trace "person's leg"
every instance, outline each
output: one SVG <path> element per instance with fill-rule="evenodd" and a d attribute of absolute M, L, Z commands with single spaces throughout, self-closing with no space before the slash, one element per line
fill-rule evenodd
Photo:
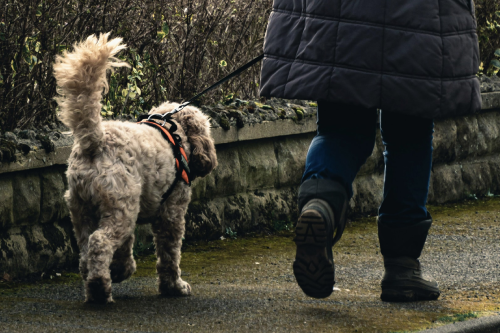
<path fill-rule="evenodd" d="M 382 111 L 380 124 L 383 143 L 385 147 L 384 156 L 385 168 L 383 201 L 379 210 L 379 232 L 382 256 L 389 257 L 409 256 L 416 259 L 420 256 L 431 222 L 431 218 L 426 208 L 432 162 L 432 144 L 434 128 L 434 120 Z"/>
<path fill-rule="evenodd" d="M 379 215 L 386 225 L 391 225 L 403 224 L 410 225 L 429 218 L 426 206 L 427 198 L 430 181 L 432 162 L 434 124 L 433 119 L 428 119 L 381 111 L 381 129 L 382 139 L 385 147 L 384 156 L 385 168 L 383 201 L 380 207 Z"/>
<path fill-rule="evenodd" d="M 376 119 L 376 110 L 324 102 L 318 102 L 318 131 L 310 146 L 306 161 L 306 166 L 299 192 L 299 209 L 301 213 L 296 228 L 296 236 L 294 240 L 297 246 L 297 253 L 293 268 L 299 285 L 306 294 L 312 297 L 321 298 L 327 297 L 332 293 L 334 282 L 334 270 L 332 252 L 331 247 L 339 240 L 345 226 L 345 215 L 348 201 L 352 195 L 352 183 L 358 171 L 372 153 L 375 141 Z"/>
<path fill-rule="evenodd" d="M 418 259 L 424 246 L 428 231 L 432 222 L 431 217 L 426 208 L 432 163 L 432 144 L 434 128 L 434 120 L 382 111 L 381 116 L 381 129 L 382 139 L 385 147 L 384 156 L 385 168 L 383 201 L 380 207 L 378 224 L 381 252 L 384 257 L 385 273 L 382 283 L 382 300 L 389 301 L 407 301 L 433 299 L 439 298 L 439 290 L 436 283 L 425 280 L 422 276 Z"/>
<path fill-rule="evenodd" d="M 307 154 L 305 169 L 302 180 L 302 184 L 308 180 L 321 179 L 336 181 L 340 183 L 345 189 L 349 198 L 352 197 L 352 183 L 361 167 L 372 153 L 375 143 L 376 121 L 377 114 L 375 109 L 369 109 L 341 104 L 330 103 L 319 101 L 318 105 L 317 120 L 317 134 L 312 141 Z"/>

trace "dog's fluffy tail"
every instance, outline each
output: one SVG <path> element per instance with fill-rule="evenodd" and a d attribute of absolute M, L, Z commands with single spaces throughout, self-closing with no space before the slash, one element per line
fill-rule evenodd
<path fill-rule="evenodd" d="M 60 108 L 59 119 L 72 130 L 75 140 L 80 146 L 84 154 L 94 155 L 102 148 L 103 132 L 100 113 L 102 93 L 108 92 L 108 84 L 105 71 L 114 67 L 130 67 L 126 63 L 114 58 L 117 53 L 126 48 L 120 37 L 108 41 L 109 33 L 100 35 L 99 39 L 94 35 L 88 37 L 85 41 L 75 44 L 73 52 L 64 52 L 62 56 L 57 56 L 54 66 L 54 75 L 57 81 L 59 96 L 56 100 Z"/>

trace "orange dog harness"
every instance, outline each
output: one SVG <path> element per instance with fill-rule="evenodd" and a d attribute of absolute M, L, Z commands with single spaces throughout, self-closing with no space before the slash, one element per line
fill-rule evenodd
<path fill-rule="evenodd" d="M 148 115 L 139 117 L 138 124 L 143 124 L 155 128 L 161 132 L 163 137 L 172 145 L 174 155 L 176 162 L 176 177 L 174 181 L 170 187 L 164 195 L 163 193 L 161 204 L 165 201 L 172 192 L 179 179 L 182 179 L 189 187 L 191 184 L 189 175 L 191 170 L 189 169 L 187 156 L 183 147 L 181 139 L 178 134 L 173 133 L 177 130 L 177 126 L 171 119 L 164 120 L 172 126 L 168 129 L 154 121 L 147 120 Z"/>

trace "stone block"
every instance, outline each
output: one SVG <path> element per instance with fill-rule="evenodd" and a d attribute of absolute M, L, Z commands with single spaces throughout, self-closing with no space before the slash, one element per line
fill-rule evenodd
<path fill-rule="evenodd" d="M 40 173 L 41 189 L 41 203 L 40 222 L 43 223 L 59 220 L 67 214 L 67 207 L 63 197 L 65 190 L 65 186 L 62 172 L 56 168 L 47 168 L 45 169 L 41 169 Z"/>
<path fill-rule="evenodd" d="M 232 196 L 215 198 L 209 201 L 193 201 L 191 202 L 186 215 L 186 239 L 203 239 L 205 240 L 216 239 L 222 236 L 226 237 L 226 228 L 229 228 L 240 235 L 243 233 L 255 230 L 262 230 L 268 228 L 277 221 L 294 221 L 297 217 L 297 187 L 288 187 L 290 188 L 273 189 L 243 193 Z"/>
<path fill-rule="evenodd" d="M 14 173 L 13 178 L 13 197 L 14 211 L 13 211 L 15 223 L 17 225 L 21 225 L 34 224 L 38 223 L 40 215 L 40 205 L 41 193 L 40 180 L 37 169 L 32 171 Z"/>
<path fill-rule="evenodd" d="M 461 200 L 464 196 L 464 185 L 462 179 L 462 169 L 460 165 L 456 164 L 452 165 L 442 165 L 436 166 L 431 174 L 431 178 L 433 193 L 432 201 L 429 200 L 430 203 L 434 203 L 441 204 L 447 202 Z"/>
<path fill-rule="evenodd" d="M 234 127 L 229 128 L 228 130 L 224 129 L 221 127 L 217 128 L 215 128 L 211 129 L 211 135 L 214 140 L 215 144 L 222 144 L 234 142 L 238 141 L 238 129 Z"/>
<path fill-rule="evenodd" d="M 498 156 L 493 156 L 489 157 L 488 162 L 489 165 L 492 178 L 490 185 L 489 192 L 490 190 L 490 194 L 500 194 L 500 156 L 496 155 Z"/>
<path fill-rule="evenodd" d="M 221 224 L 223 233 L 228 228 L 234 231 L 237 230 L 241 231 L 245 231 L 251 229 L 252 225 L 252 212 L 248 194 L 240 194 L 225 198 L 225 202 L 223 214 L 223 220 Z"/>
<path fill-rule="evenodd" d="M 476 116 L 470 116 L 460 117 L 455 119 L 457 127 L 457 135 L 456 156 L 458 160 L 463 160 L 477 156 L 478 149 L 484 149 L 484 140 L 482 137 L 478 137 L 479 130 Z"/>
<path fill-rule="evenodd" d="M 245 187 L 243 192 L 256 190 L 257 189 L 266 189 L 276 187 L 278 183 L 278 163 L 274 149 L 274 145 L 272 141 L 263 140 L 258 143 L 244 142 L 239 144 L 237 149 L 240 162 L 240 176 Z"/>
<path fill-rule="evenodd" d="M 462 180 L 464 192 L 464 196 L 481 196 L 485 195 L 489 193 L 492 180 L 492 176 L 489 164 L 485 159 L 481 161 L 477 161 L 468 163 L 462 163 Z"/>
<path fill-rule="evenodd" d="M 480 135 L 481 141 L 484 141 L 484 149 L 478 152 L 478 155 L 488 155 L 500 152 L 500 112 L 487 112 L 489 113 L 484 113 L 477 116 L 478 126 L 478 131 Z"/>
<path fill-rule="evenodd" d="M 431 172 L 431 178 L 429 186 L 429 190 L 428 194 L 427 203 L 434 202 L 434 185 L 432 179 L 432 170 Z"/>
<path fill-rule="evenodd" d="M 72 230 L 69 221 L 66 220 L 56 224 L 49 223 L 41 225 L 35 225 L 16 227 L 10 228 L 0 239 L 0 273 L 7 273 L 13 278 L 17 278 L 36 273 L 37 274 L 52 269 L 74 267 L 77 262 L 78 250 L 72 235 Z"/>
<path fill-rule="evenodd" d="M 483 93 L 481 94 L 482 98 L 482 109 L 484 110 L 495 109 L 499 109 L 500 107 L 500 92 L 492 92 L 488 93 Z"/>
<path fill-rule="evenodd" d="M 356 177 L 356 178 L 353 184 L 353 196 L 349 202 L 350 210 L 349 214 L 353 215 L 371 213 L 376 213 L 382 201 L 383 195 L 383 188 L 384 174 L 373 174 L 371 175 L 363 175 Z"/>
<path fill-rule="evenodd" d="M 382 142 L 380 130 L 376 131 L 375 143 L 374 148 L 372 154 L 368 158 L 364 165 L 363 164 L 358 173 L 359 176 L 383 172 L 384 168 L 384 162 L 383 153 L 385 148 Z"/>
<path fill-rule="evenodd" d="M 296 121 L 289 119 L 280 119 L 273 121 L 265 121 L 261 123 L 253 125 L 248 125 L 238 130 L 238 141 L 256 140 L 282 136 L 288 136 L 298 134 L 315 132 L 317 127 L 315 117 L 309 117 L 311 118 L 306 118 L 300 121 Z"/>
<path fill-rule="evenodd" d="M 225 204 L 225 198 L 215 198 L 209 201 L 191 201 L 185 218 L 186 222 L 186 232 L 185 236 L 186 240 L 199 239 L 211 240 L 216 239 L 222 235 L 223 216 Z"/>
<path fill-rule="evenodd" d="M 13 187 L 11 177 L 8 175 L 1 175 L 0 178 L 0 230 L 5 230 L 9 227 L 14 223 L 13 204 Z"/>
<path fill-rule="evenodd" d="M 229 195 L 232 195 L 242 191 L 246 188 L 246 180 L 241 171 L 239 152 L 236 145 L 232 144 L 217 146 L 217 154 L 219 165 L 207 178 L 212 178 L 213 182 L 207 179 L 204 184 L 207 192 L 210 188 L 210 197 Z M 213 188 L 209 187 L 211 182 L 214 186 Z M 204 192 L 201 190 L 197 190 L 199 191 Z"/>
<path fill-rule="evenodd" d="M 198 178 L 193 181 L 192 180 L 191 187 L 192 193 L 191 200 L 194 201 L 199 200 L 205 196 L 207 184 L 206 185 L 207 179 L 211 176 L 209 175 L 203 178 Z"/>
<path fill-rule="evenodd" d="M 456 159 L 457 147 L 457 126 L 454 119 L 445 119 L 436 122 L 433 142 L 433 164 L 444 163 L 448 163 L 453 161 Z"/>
<path fill-rule="evenodd" d="M 298 135 L 290 137 L 285 137 L 275 141 L 274 146 L 278 163 L 278 186 L 283 187 L 296 186 L 300 185 L 301 180 L 305 167 L 306 156 L 311 142 L 315 134 L 311 133 L 312 134 Z"/>
<path fill-rule="evenodd" d="M 297 205 L 298 197 L 298 185 L 289 187 L 264 191 L 255 191 L 248 194 L 249 198 L 248 200 L 252 213 L 252 218 L 251 222 L 247 228 L 247 230 L 260 230 L 268 228 L 273 228 L 275 223 L 282 221 L 291 221 L 294 225 L 298 217 L 298 209 Z"/>

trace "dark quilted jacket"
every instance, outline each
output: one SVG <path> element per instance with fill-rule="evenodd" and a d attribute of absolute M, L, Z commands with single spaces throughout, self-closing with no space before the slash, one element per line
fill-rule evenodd
<path fill-rule="evenodd" d="M 261 77 L 261 95 L 293 99 L 324 100 L 398 112 L 430 118 L 465 114 L 478 111 L 481 106 L 479 82 L 475 75 L 480 65 L 473 0 L 274 0 L 273 11 L 270 17 L 266 34 Z"/>

